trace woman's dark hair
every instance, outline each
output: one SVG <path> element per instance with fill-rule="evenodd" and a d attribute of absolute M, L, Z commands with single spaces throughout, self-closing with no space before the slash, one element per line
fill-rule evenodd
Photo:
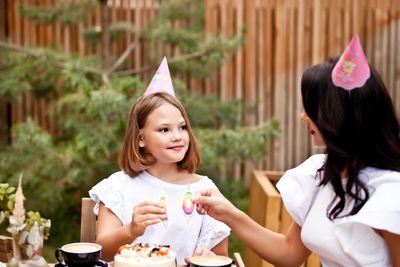
<path fill-rule="evenodd" d="M 368 200 L 369 196 L 366 186 L 358 178 L 359 170 L 367 166 L 396 171 L 400 171 L 400 146 L 399 123 L 395 113 L 391 99 L 381 78 L 375 69 L 370 65 L 371 76 L 362 87 L 347 91 L 334 85 L 331 78 L 331 72 L 339 58 L 335 58 L 325 63 L 310 67 L 303 74 L 301 86 L 303 105 L 306 113 L 318 128 L 326 145 L 327 158 L 325 163 L 317 173 L 324 173 L 319 186 L 331 184 L 335 190 L 336 196 L 332 201 L 327 211 L 328 218 L 332 220 L 339 217 L 356 214 Z M 348 214 L 341 214 L 345 206 L 345 199 L 346 195 L 354 199 L 354 205 Z M 341 173 L 346 166 L 348 171 L 348 179 L 346 188 L 342 188 Z"/>

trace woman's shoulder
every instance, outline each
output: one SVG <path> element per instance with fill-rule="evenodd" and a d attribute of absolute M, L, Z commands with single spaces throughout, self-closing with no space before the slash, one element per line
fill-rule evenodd
<path fill-rule="evenodd" d="M 287 171 L 278 182 L 276 186 L 280 193 L 285 206 L 287 210 L 292 217 L 299 225 L 303 225 L 306 216 L 313 202 L 315 195 L 319 188 L 319 181 L 317 178 L 317 171 L 321 168 L 325 161 L 327 155 L 321 154 L 317 154 L 312 156 L 296 167 Z"/>
<path fill-rule="evenodd" d="M 366 184 L 372 186 L 377 186 L 390 183 L 394 186 L 400 186 L 400 172 L 391 170 L 374 168 L 375 167 L 368 167 L 360 171 L 360 175 Z"/>
<path fill-rule="evenodd" d="M 382 229 L 393 233 L 400 234 L 400 224 L 396 223 L 400 221 L 400 196 L 400 172 L 367 167 L 360 174 L 362 178 L 361 178 L 366 184 L 369 191 L 369 198 L 359 212 L 355 215 L 349 218 L 349 221 L 352 221 L 364 224 L 377 229 Z"/>
<path fill-rule="evenodd" d="M 325 163 L 327 155 L 325 154 L 314 154 L 297 166 L 293 168 L 288 170 L 289 173 L 294 172 L 311 173 L 315 174 L 317 170 L 321 168 L 324 163 Z"/>

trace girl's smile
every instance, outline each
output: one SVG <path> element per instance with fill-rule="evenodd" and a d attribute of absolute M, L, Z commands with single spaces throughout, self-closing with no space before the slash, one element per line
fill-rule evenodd
<path fill-rule="evenodd" d="M 179 151 L 185 147 L 182 145 L 178 146 L 175 146 L 167 148 L 170 149 L 171 149 L 175 151 Z"/>

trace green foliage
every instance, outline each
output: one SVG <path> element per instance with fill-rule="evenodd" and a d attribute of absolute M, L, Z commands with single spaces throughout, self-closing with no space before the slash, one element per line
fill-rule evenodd
<path fill-rule="evenodd" d="M 18 191 L 14 193 L 15 188 L 6 183 L 2 183 L 0 186 L 0 225 L 6 221 L 7 225 L 7 231 L 13 235 L 13 237 L 18 234 L 19 246 L 22 247 L 25 252 L 30 258 L 32 255 L 34 250 L 38 249 L 42 243 L 40 232 L 42 232 L 44 240 L 48 238 L 51 224 L 51 221 L 42 217 L 39 212 L 29 211 L 26 213 L 23 207 L 23 195 L 18 193 Z"/>
<path fill-rule="evenodd" d="M 243 42 L 243 36 L 238 36 L 224 37 L 218 34 L 213 35 L 209 33 L 207 34 L 204 28 L 205 21 L 204 14 L 204 1 L 200 0 L 175 0 L 173 1 L 164 1 L 160 8 L 158 15 L 146 31 L 146 38 L 152 42 L 168 43 L 178 47 L 183 54 L 199 54 L 198 58 L 185 60 L 177 64 L 172 64 L 171 69 L 180 73 L 185 72 L 189 73 L 194 77 L 202 79 L 206 78 L 212 71 L 221 66 L 226 57 L 226 52 L 230 50 L 236 50 Z M 177 23 L 182 26 L 177 27 Z"/>
<path fill-rule="evenodd" d="M 117 40 L 119 36 L 124 36 L 128 33 L 136 34 L 140 34 L 140 33 L 132 24 L 124 22 L 115 22 L 110 25 L 110 35 L 111 41 L 113 41 Z M 101 26 L 97 26 L 89 28 L 83 29 L 82 34 L 86 41 L 91 44 L 95 45 L 100 42 L 101 38 Z"/>
<path fill-rule="evenodd" d="M 0 183 L 0 224 L 7 218 L 9 218 L 10 214 L 10 212 L 12 209 L 14 205 L 15 199 L 15 193 L 14 195 L 15 188 L 6 183 Z"/>
<path fill-rule="evenodd" d="M 200 145 L 203 161 L 200 170 L 204 172 L 211 169 L 216 170 L 220 169 L 224 162 L 240 162 L 244 159 L 255 161 L 266 155 L 268 151 L 268 145 L 271 138 L 279 136 L 279 122 L 275 119 L 273 119 L 267 123 L 257 127 L 252 127 L 222 128 L 216 130 L 212 129 L 199 129 L 196 133 Z"/>
<path fill-rule="evenodd" d="M 12 101 L 21 97 L 22 93 L 30 91 L 37 98 L 44 98 L 52 105 L 49 114 L 57 124 L 58 133 L 51 135 L 40 127 L 37 122 L 30 118 L 12 128 L 12 143 L 0 151 L 0 180 L 17 185 L 17 174 L 24 170 L 24 191 L 28 200 L 26 204 L 29 209 L 40 210 L 41 214 L 53 222 L 49 241 L 54 243 L 75 241 L 79 240 L 80 202 L 82 196 L 86 196 L 91 187 L 118 169 L 118 158 L 131 105 L 142 93 L 148 81 L 141 81 L 138 76 L 113 76 L 111 72 L 104 80 L 104 71 L 100 69 L 101 60 L 97 55 L 84 58 L 73 54 L 65 55 L 52 48 L 41 49 L 30 48 L 29 53 L 14 52 L 4 53 L 3 69 L 0 73 L 0 95 Z M 252 111 L 249 107 L 243 105 L 240 99 L 221 102 L 216 95 L 208 96 L 198 95 L 188 96 L 185 83 L 174 79 L 174 87 L 190 118 L 201 148 L 202 164 L 197 172 L 211 176 L 225 195 L 242 209 L 246 209 L 248 193 L 242 181 L 219 180 L 220 168 L 225 164 L 240 163 L 244 160 L 259 160 L 267 154 L 270 139 L 279 136 L 279 122 L 274 119 L 267 123 L 256 127 L 248 127 L 240 120 L 242 113 Z M 174 1 L 162 1 L 161 9 L 154 22 L 145 29 L 134 29 L 145 33 L 145 38 L 149 44 L 166 43 L 179 47 L 184 59 L 170 64 L 171 72 L 190 73 L 202 78 L 224 62 L 227 50 L 238 48 L 242 41 L 241 36 L 226 38 L 219 35 L 206 36 L 204 29 L 204 8 L 201 0 L 176 0 Z M 119 32 L 127 31 L 133 28 L 119 24 Z M 181 28 L 172 27 L 177 20 L 184 21 Z M 126 70 L 126 66 L 120 65 L 119 70 Z M 186 60 L 184 55 L 190 55 Z"/>
<path fill-rule="evenodd" d="M 58 2 L 52 6 L 42 7 L 31 6 L 27 5 L 20 5 L 19 8 L 21 15 L 42 23 L 46 24 L 58 22 L 65 26 L 69 26 L 85 19 L 89 15 L 88 13 L 92 11 L 96 5 L 96 0 L 82 0 L 78 2 L 72 1 L 66 1 Z"/>

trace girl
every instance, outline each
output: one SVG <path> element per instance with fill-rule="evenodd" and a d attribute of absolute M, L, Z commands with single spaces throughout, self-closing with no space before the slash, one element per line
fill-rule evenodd
<path fill-rule="evenodd" d="M 209 178 L 194 173 L 200 163 L 200 156 L 197 143 L 195 138 L 187 115 L 182 105 L 172 94 L 169 73 L 161 73 L 160 68 L 166 63 L 165 58 L 144 96 L 135 101 L 130 113 L 126 130 L 119 162 L 122 171 L 115 173 L 92 188 L 89 193 L 92 199 L 97 203 L 95 209 L 98 214 L 97 237 L 96 242 L 103 246 L 102 258 L 110 262 L 121 245 L 135 243 L 152 243 L 172 246 L 176 252 L 178 265 L 185 265 L 185 256 L 211 254 L 228 255 L 228 237 L 230 230 L 226 225 L 207 216 L 203 217 L 196 213 L 194 205 L 190 200 L 194 192 L 210 187 L 217 188 Z M 151 88 L 159 86 L 158 90 L 167 92 L 153 92 Z M 167 91 L 164 86 L 167 77 Z"/>
<path fill-rule="evenodd" d="M 400 266 L 400 147 L 399 126 L 390 97 L 379 75 L 366 61 L 357 35 L 355 37 L 341 58 L 311 67 L 303 74 L 301 86 L 304 111 L 299 119 L 306 123 L 312 137 L 314 145 L 326 147 L 326 154 L 314 155 L 297 167 L 286 172 L 277 185 L 286 208 L 294 220 L 286 235 L 275 233 L 262 227 L 236 208 L 215 189 L 203 190 L 197 199 L 199 211 L 227 223 L 238 236 L 261 257 L 279 266 L 298 266 L 305 261 L 312 251 L 318 255 L 323 266 Z"/>

